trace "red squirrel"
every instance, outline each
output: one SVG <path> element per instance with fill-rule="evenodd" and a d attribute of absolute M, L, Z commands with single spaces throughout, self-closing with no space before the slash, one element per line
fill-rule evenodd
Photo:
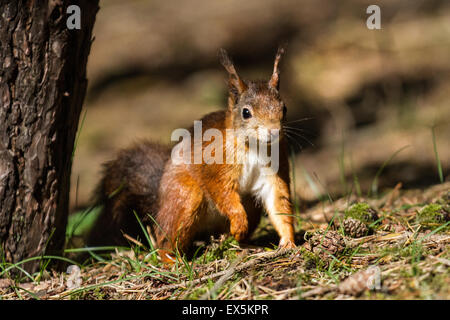
<path fill-rule="evenodd" d="M 89 245 L 107 244 L 110 238 L 116 243 L 124 243 L 122 232 L 135 235 L 140 229 L 133 211 L 147 224 L 151 225 L 157 246 L 166 262 L 172 260 L 175 252 L 185 252 L 197 237 L 229 233 L 238 241 L 246 240 L 258 225 L 264 209 L 280 238 L 279 247 L 294 248 L 294 231 L 290 191 L 289 165 L 287 151 L 287 141 L 282 131 L 287 109 L 279 94 L 279 63 L 285 49 L 281 46 L 277 52 L 271 77 L 268 81 L 248 81 L 241 79 L 226 51 L 222 49 L 218 52 L 220 61 L 228 73 L 228 105 L 226 110 L 210 113 L 201 119 L 202 133 L 209 129 L 214 129 L 225 137 L 223 145 L 223 154 L 231 147 L 235 146 L 234 155 L 241 161 L 212 163 L 189 161 L 185 162 L 175 161 L 170 147 L 150 142 L 142 142 L 120 152 L 116 159 L 105 164 L 103 177 L 98 189 L 99 203 L 103 206 L 98 222 L 90 234 Z M 279 155 L 277 171 L 270 169 L 267 163 L 262 164 L 245 139 L 242 149 L 237 147 L 237 139 L 247 135 L 251 137 L 258 132 L 254 139 L 268 143 L 270 150 L 272 138 L 276 139 Z M 201 152 L 209 145 L 210 141 L 201 141 Z M 192 142 L 193 149 L 186 159 L 193 159 L 196 148 Z M 261 129 L 270 130 L 267 136 L 261 135 Z M 194 127 L 188 131 L 193 133 Z"/>

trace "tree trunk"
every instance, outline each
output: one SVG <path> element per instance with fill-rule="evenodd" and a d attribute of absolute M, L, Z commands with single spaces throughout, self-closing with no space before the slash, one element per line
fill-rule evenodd
<path fill-rule="evenodd" d="M 58 253 L 63 248 L 67 221 L 71 164 L 75 135 L 87 85 L 86 66 L 91 44 L 92 30 L 98 8 L 98 0 L 0 0 L 0 208 L 0 233 L 1 255 L 9 262 L 15 263 L 27 258 L 41 255 L 45 252 Z M 69 30 L 66 23 L 68 18 L 67 7 L 73 4 L 78 5 L 81 10 L 81 29 Z M 39 260 L 25 264 L 25 270 L 35 272 L 39 266 Z"/>

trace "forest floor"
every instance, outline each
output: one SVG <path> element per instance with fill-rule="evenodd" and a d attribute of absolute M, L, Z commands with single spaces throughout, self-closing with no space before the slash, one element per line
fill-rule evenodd
<path fill-rule="evenodd" d="M 145 242 L 130 238 L 131 248 L 118 248 L 106 254 L 92 250 L 88 262 L 81 265 L 72 263 L 65 272 L 56 271 L 47 266 L 49 259 L 43 259 L 41 271 L 33 275 L 25 274 L 22 279 L 12 277 L 12 270 L 20 268 L 20 264 L 15 265 L 1 264 L 0 289 L 1 299 L 169 299 L 450 299 L 450 209 L 450 183 L 446 182 L 423 190 L 401 190 L 401 184 L 376 199 L 352 196 L 335 200 L 329 199 L 313 204 L 297 216 L 297 248 L 290 250 L 276 250 L 277 236 L 265 217 L 249 243 L 239 245 L 231 238 L 214 239 L 209 243 L 198 243 L 198 251 L 190 259 L 182 258 L 170 268 L 162 264 L 152 245 L 151 236 Z M 82 249 L 72 249 L 64 259 L 68 259 Z"/>

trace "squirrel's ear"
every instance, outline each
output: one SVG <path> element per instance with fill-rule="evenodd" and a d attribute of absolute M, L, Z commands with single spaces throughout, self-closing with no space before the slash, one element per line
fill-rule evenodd
<path fill-rule="evenodd" d="M 247 85 L 243 82 L 237 73 L 232 61 L 231 60 L 227 53 L 225 49 L 221 48 L 219 51 L 218 55 L 221 63 L 229 74 L 229 80 L 228 82 L 230 93 L 236 96 L 241 94 L 247 89 Z"/>
<path fill-rule="evenodd" d="M 281 58 L 285 52 L 285 50 L 286 44 L 279 46 L 275 59 L 273 73 L 270 80 L 269 81 L 269 86 L 278 90 L 279 88 L 279 79 L 280 75 L 279 64 Z"/>

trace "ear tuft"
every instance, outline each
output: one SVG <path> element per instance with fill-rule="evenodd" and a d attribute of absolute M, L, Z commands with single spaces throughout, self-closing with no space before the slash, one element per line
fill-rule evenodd
<path fill-rule="evenodd" d="M 237 72 L 232 61 L 229 56 L 225 49 L 221 48 L 220 47 L 218 54 L 220 63 L 224 66 L 229 75 L 229 79 L 228 83 L 229 83 L 230 94 L 234 95 L 238 94 L 242 94 L 247 88 L 246 84 L 242 81 Z"/>
<path fill-rule="evenodd" d="M 233 67 L 233 64 L 226 50 L 222 48 L 220 48 L 218 54 L 219 60 L 220 62 L 225 68 L 228 71 L 230 67 Z"/>
<path fill-rule="evenodd" d="M 270 80 L 269 81 L 269 86 L 273 88 L 278 90 L 279 88 L 280 72 L 279 67 L 279 63 L 281 59 L 285 52 L 287 44 L 285 43 L 278 47 L 277 53 L 275 58 L 274 65 L 273 73 Z"/>

